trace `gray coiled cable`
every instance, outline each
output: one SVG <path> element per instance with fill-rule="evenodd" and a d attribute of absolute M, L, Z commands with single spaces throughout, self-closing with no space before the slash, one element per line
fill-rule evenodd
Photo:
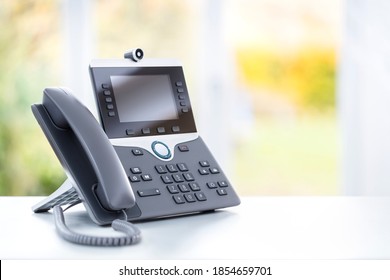
<path fill-rule="evenodd" d="M 64 238 L 64 239 L 73 243 L 85 245 L 98 246 L 121 246 L 134 244 L 139 242 L 141 238 L 141 232 L 137 227 L 130 223 L 125 220 L 121 220 L 117 219 L 112 222 L 112 228 L 117 231 L 125 233 L 125 236 L 121 237 L 106 237 L 90 236 L 73 232 L 66 226 L 62 208 L 59 206 L 55 206 L 53 209 L 55 223 L 56 229 L 60 236 Z"/>

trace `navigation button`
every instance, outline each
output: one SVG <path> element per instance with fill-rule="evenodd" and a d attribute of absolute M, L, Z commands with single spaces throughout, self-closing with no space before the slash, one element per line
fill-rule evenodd
<path fill-rule="evenodd" d="M 143 155 L 143 151 L 140 149 L 132 149 L 132 151 L 133 155 L 138 156 L 139 156 Z"/>
<path fill-rule="evenodd" d="M 171 157 L 171 153 L 170 150 L 166 144 L 162 142 L 158 141 L 154 141 L 151 146 L 152 149 L 155 154 L 159 157 L 163 159 L 168 159 Z"/>
<path fill-rule="evenodd" d="M 181 152 L 188 152 L 189 151 L 189 147 L 186 145 L 179 145 L 178 148 Z"/>

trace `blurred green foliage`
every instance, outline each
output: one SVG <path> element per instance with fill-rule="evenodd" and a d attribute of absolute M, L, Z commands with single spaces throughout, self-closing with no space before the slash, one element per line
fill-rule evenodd
<path fill-rule="evenodd" d="M 320 111 L 333 110 L 335 106 L 336 52 L 334 48 L 330 49 L 324 49 L 317 46 L 312 47 L 308 46 L 297 50 L 286 50 L 282 52 L 261 48 L 242 49 L 237 52 L 238 64 L 241 69 L 245 82 L 255 88 L 267 88 L 274 93 L 284 96 L 290 100 L 300 111 L 315 110 Z"/>
<path fill-rule="evenodd" d="M 51 42 L 57 39 L 59 26 L 58 21 L 58 9 L 55 1 L 18 1 L 2 0 L 0 4 L 0 101 L 0 195 L 27 195 L 46 194 L 63 180 L 62 172 L 56 159 L 50 149 L 31 112 L 30 107 L 32 103 L 41 101 L 42 89 L 49 83 L 56 83 L 59 77 L 54 74 L 58 66 L 54 61 L 60 50 L 52 48 Z M 45 40 L 48 44 L 41 44 Z"/>

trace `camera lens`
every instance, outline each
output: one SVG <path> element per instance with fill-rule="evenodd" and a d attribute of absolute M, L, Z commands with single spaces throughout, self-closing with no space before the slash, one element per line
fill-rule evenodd
<path fill-rule="evenodd" d="M 124 58 L 131 59 L 136 62 L 140 61 L 143 58 L 144 54 L 143 50 L 139 48 L 138 48 L 127 51 L 124 55 Z"/>

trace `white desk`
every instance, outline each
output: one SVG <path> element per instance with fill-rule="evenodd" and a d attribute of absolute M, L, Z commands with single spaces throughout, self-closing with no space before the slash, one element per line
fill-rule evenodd
<path fill-rule="evenodd" d="M 383 198 L 365 197 L 263 197 L 243 198 L 240 206 L 219 211 L 213 213 L 138 223 L 143 239 L 139 245 L 122 247 L 92 247 L 75 245 L 61 239 L 56 233 L 51 213 L 34 214 L 31 210 L 31 206 L 39 201 L 42 197 L 0 197 L 0 259 L 390 259 L 390 197 Z M 115 233 L 109 228 L 97 226 L 91 222 L 81 204 L 64 213 L 70 228 L 78 232 L 106 235 Z"/>

